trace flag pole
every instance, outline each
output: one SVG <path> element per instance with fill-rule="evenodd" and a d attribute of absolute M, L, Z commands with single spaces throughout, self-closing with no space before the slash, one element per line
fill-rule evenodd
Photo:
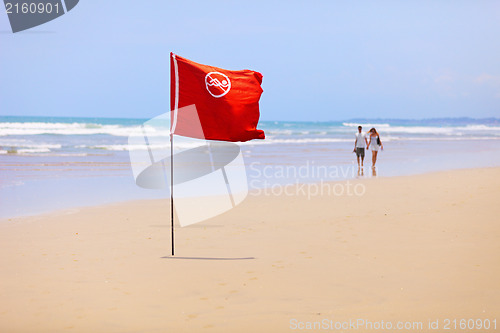
<path fill-rule="evenodd" d="M 174 162 L 173 155 L 173 134 L 174 134 L 177 121 L 177 116 L 179 100 L 179 77 L 177 60 L 175 54 L 171 53 L 171 58 L 174 66 L 173 67 L 175 78 L 175 87 L 174 106 L 173 115 L 171 112 L 171 119 L 170 142 L 171 143 L 170 150 L 170 164 L 171 168 L 170 181 L 170 195 L 171 203 L 170 201 L 171 209 L 171 253 L 174 257 L 174 202 L 173 197 L 174 181 L 173 174 L 174 176 L 173 163 Z"/>
<path fill-rule="evenodd" d="M 171 152 L 170 159 L 170 194 L 171 220 L 171 255 L 174 256 L 174 217 L 173 196 L 173 133 L 170 133 L 170 154 Z"/>

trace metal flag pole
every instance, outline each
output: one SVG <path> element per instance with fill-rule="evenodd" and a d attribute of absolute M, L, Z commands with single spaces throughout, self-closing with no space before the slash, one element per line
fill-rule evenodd
<path fill-rule="evenodd" d="M 173 133 L 170 133 L 170 151 L 171 155 L 170 162 L 170 197 L 171 219 L 171 255 L 174 256 L 174 208 L 173 203 L 174 205 L 173 198 Z"/>
<path fill-rule="evenodd" d="M 178 66 L 175 54 L 171 53 L 171 55 L 174 67 L 175 81 L 175 87 L 174 106 L 173 115 L 171 112 L 171 120 L 170 143 L 171 143 L 170 150 L 171 155 L 170 164 L 171 168 L 170 181 L 170 189 L 171 199 L 170 203 L 171 207 L 171 253 L 174 257 L 174 202 L 173 197 L 174 181 L 173 174 L 174 176 L 173 163 L 173 143 L 174 145 L 173 134 L 174 134 L 177 121 L 177 116 L 179 100 L 179 79 Z"/>

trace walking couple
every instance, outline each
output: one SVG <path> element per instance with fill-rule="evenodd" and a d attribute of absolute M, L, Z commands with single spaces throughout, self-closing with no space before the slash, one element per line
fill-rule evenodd
<path fill-rule="evenodd" d="M 354 136 L 356 137 L 354 151 L 357 157 L 358 170 L 360 166 L 363 167 L 364 158 L 365 154 L 365 144 L 367 151 L 371 146 L 372 156 L 372 168 L 374 169 L 376 164 L 378 151 L 383 149 L 383 145 L 379 135 L 375 128 L 371 128 L 365 135 L 362 131 L 362 126 L 358 126 L 358 133 Z"/>

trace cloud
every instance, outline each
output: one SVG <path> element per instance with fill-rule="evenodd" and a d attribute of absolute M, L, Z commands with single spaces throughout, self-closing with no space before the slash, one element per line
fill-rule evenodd
<path fill-rule="evenodd" d="M 482 74 L 474 78 L 473 82 L 477 85 L 481 86 L 481 89 L 484 89 L 492 91 L 493 96 L 496 100 L 500 98 L 500 75 L 493 75 L 485 73 Z"/>
<path fill-rule="evenodd" d="M 500 76 L 491 75 L 489 74 L 484 73 L 480 75 L 476 77 L 475 76 L 474 82 L 480 84 L 500 84 Z"/>

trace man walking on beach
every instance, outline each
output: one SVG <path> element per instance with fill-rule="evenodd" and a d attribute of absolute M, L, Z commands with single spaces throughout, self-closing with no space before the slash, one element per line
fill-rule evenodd
<path fill-rule="evenodd" d="M 355 138 L 356 136 L 355 142 L 355 146 L 353 152 L 355 152 L 357 157 L 358 169 L 360 168 L 360 156 L 361 158 L 361 167 L 363 167 L 364 158 L 365 154 L 365 148 L 368 144 L 365 134 L 362 131 L 362 126 L 358 126 L 358 133 L 356 133 Z"/>

